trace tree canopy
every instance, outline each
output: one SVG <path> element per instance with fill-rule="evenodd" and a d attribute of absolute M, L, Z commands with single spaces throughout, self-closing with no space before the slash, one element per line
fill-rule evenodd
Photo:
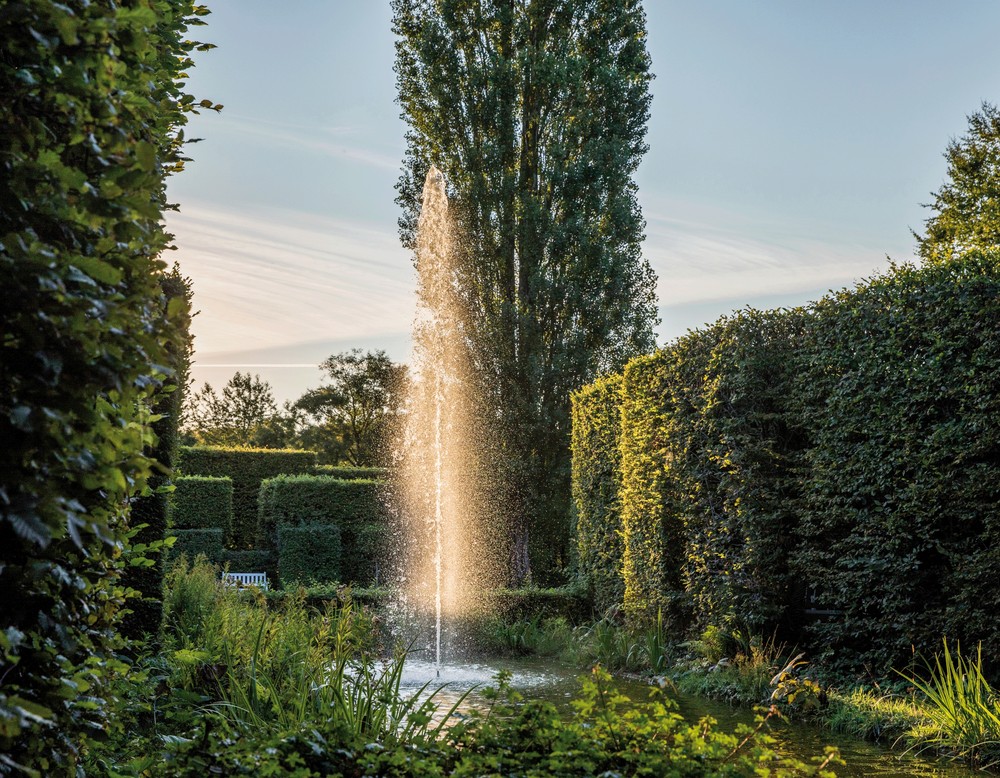
<path fill-rule="evenodd" d="M 944 155 L 948 162 L 947 179 L 927 206 L 934 214 L 926 220 L 926 233 L 922 236 L 916 234 L 918 252 L 923 259 L 932 261 L 956 257 L 973 248 L 983 249 L 1000 246 L 1000 110 L 994 105 L 983 103 L 979 111 L 968 117 L 968 132 L 961 138 L 950 142 Z"/>
<path fill-rule="evenodd" d="M 456 224 L 456 285 L 464 307 L 463 344 L 473 369 L 483 417 L 496 422 L 497 504 L 502 503 L 514 577 L 522 580 L 530 570 L 528 538 L 539 574 L 567 563 L 569 494 L 569 393 L 602 372 L 620 368 L 630 357 L 652 349 L 656 317 L 655 276 L 640 252 L 644 223 L 636 198 L 634 173 L 644 152 L 651 95 L 644 12 L 637 0 L 436 0 L 393 0 L 398 100 L 409 127 L 404 171 L 397 186 L 402 242 L 413 249 L 424 180 L 432 163 L 443 172 Z"/>

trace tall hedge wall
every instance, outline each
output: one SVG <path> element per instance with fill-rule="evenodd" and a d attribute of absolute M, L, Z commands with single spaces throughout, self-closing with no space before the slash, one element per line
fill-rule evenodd
<path fill-rule="evenodd" d="M 228 535 L 231 531 L 233 518 L 233 499 L 234 491 L 232 479 L 228 477 L 202 476 L 183 476 L 175 479 L 170 508 L 171 526 L 181 529 L 218 528 Z"/>
<path fill-rule="evenodd" d="M 1000 655 L 998 540 L 1000 533 L 1000 252 L 972 253 L 946 264 L 916 268 L 905 265 L 804 309 L 763 313 L 748 309 L 688 335 L 658 353 L 630 362 L 621 378 L 620 472 L 615 473 L 613 453 L 602 466 L 581 454 L 574 489 L 581 494 L 600 495 L 617 479 L 624 538 L 623 570 L 624 602 L 630 617 L 641 622 L 662 607 L 678 626 L 734 622 L 765 635 L 775 629 L 846 668 L 882 672 L 911 658 L 912 648 L 931 653 L 944 635 Z M 581 415 L 575 435 L 586 441 L 593 420 Z M 597 385 L 577 395 L 581 399 L 599 396 Z"/>
<path fill-rule="evenodd" d="M 793 570 L 813 585 L 816 605 L 843 614 L 812 626 L 815 645 L 827 645 L 845 664 L 882 666 L 907 660 L 912 647 L 933 651 L 943 634 L 971 646 L 981 639 L 986 656 L 1000 656 L 1000 553 L 1000 274 L 1000 252 L 969 254 L 956 261 L 917 269 L 905 266 L 820 302 L 815 308 L 802 343 L 794 395 L 809 439 L 804 476 L 805 496 L 797 544 L 792 545 Z"/>
<path fill-rule="evenodd" d="M 374 582 L 380 557 L 385 547 L 388 520 L 383 494 L 384 482 L 368 480 L 344 480 L 323 476 L 281 476 L 265 481 L 260 492 L 259 536 L 262 547 L 274 547 L 280 526 L 315 525 L 334 525 L 339 527 L 343 559 L 340 572 L 344 580 L 364 586 Z"/>
<path fill-rule="evenodd" d="M 210 476 L 231 478 L 233 483 L 233 511 L 232 528 L 226 539 L 227 545 L 236 549 L 253 549 L 257 538 L 258 494 L 262 482 L 277 475 L 307 473 L 315 466 L 316 452 L 293 450 L 214 447 L 180 447 L 179 452 L 179 466 L 184 476 Z"/>
<path fill-rule="evenodd" d="M 117 670 L 112 658 L 122 645 L 116 627 L 123 605 L 121 579 L 130 500 L 140 495 L 153 470 L 148 411 L 163 380 L 175 308 L 165 308 L 159 281 L 165 266 L 157 257 L 169 240 L 162 227 L 166 177 L 183 167 L 181 130 L 195 99 L 182 90 L 182 74 L 192 65 L 187 27 L 208 11 L 183 0 L 141 4 L 24 1 L 2 4 L 0 23 L 0 327 L 0 637 L 0 771 L 20 773 L 22 765 L 44 775 L 74 775 L 81 771 L 80 758 L 115 720 L 116 711 L 106 683 Z"/>
<path fill-rule="evenodd" d="M 668 421 L 667 401 L 674 362 L 670 353 L 664 351 L 653 355 L 638 358 L 627 365 L 623 375 L 620 449 L 621 453 L 621 506 L 623 533 L 624 606 L 631 619 L 638 622 L 652 622 L 661 611 L 676 629 L 687 621 L 682 572 L 684 541 L 677 492 L 669 468 L 672 457 L 671 442 L 664 431 Z"/>
<path fill-rule="evenodd" d="M 572 485 L 578 569 L 588 584 L 596 608 L 601 612 L 624 602 L 623 559 L 623 532 L 620 501 L 621 461 L 619 441 L 621 427 L 622 377 L 615 375 L 597 381 L 572 394 Z"/>

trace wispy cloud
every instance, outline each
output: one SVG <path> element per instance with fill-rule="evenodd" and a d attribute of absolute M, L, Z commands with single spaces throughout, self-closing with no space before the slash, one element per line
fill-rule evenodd
<path fill-rule="evenodd" d="M 195 309 L 200 311 L 193 324 L 198 352 L 237 352 L 325 338 L 351 339 L 409 331 L 413 319 L 415 279 L 408 252 L 401 248 L 394 232 L 307 214 L 277 210 L 238 212 L 188 201 L 182 212 L 169 215 L 168 228 L 176 235 L 177 257 L 183 272 L 193 279 Z"/>
<path fill-rule="evenodd" d="M 852 240 L 831 240 L 782 229 L 780 225 L 740 225 L 741 218 L 720 211 L 699 213 L 693 208 L 682 204 L 670 209 L 656 208 L 646 213 L 648 236 L 643 250 L 659 277 L 658 294 L 662 305 L 758 298 L 767 295 L 813 292 L 816 288 L 840 288 L 887 267 L 884 249 Z"/>
<path fill-rule="evenodd" d="M 400 159 L 372 149 L 370 142 L 361 138 L 362 129 L 347 126 L 315 127 L 236 115 L 227 117 L 227 121 L 222 130 L 264 141 L 270 146 L 304 150 L 330 157 L 349 160 L 385 170 L 396 171 L 400 170 Z"/>

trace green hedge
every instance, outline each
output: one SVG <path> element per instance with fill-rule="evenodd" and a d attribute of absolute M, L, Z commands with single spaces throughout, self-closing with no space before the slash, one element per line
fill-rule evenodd
<path fill-rule="evenodd" d="M 365 480 L 345 480 L 324 476 L 281 476 L 265 481 L 260 492 L 260 546 L 273 547 L 279 527 L 306 524 L 332 524 L 339 527 L 344 557 L 340 571 L 343 581 L 361 585 L 376 584 L 380 562 L 387 544 L 387 516 L 383 492 L 384 482 Z"/>
<path fill-rule="evenodd" d="M 257 502 L 260 486 L 263 481 L 278 475 L 310 472 L 315 464 L 315 453 L 310 451 L 218 447 L 181 447 L 179 451 L 179 466 L 184 476 L 211 476 L 231 478 L 233 483 L 233 511 L 232 530 L 227 535 L 227 545 L 239 549 L 253 548 L 256 544 L 258 507 Z"/>
<path fill-rule="evenodd" d="M 670 383 L 676 368 L 674 352 L 662 351 L 633 361 L 624 370 L 622 387 L 621 476 L 621 506 L 623 533 L 624 606 L 629 617 L 636 623 L 652 623 L 661 611 L 675 630 L 683 629 L 688 617 L 681 570 L 684 556 L 684 539 L 676 485 L 668 468 L 673 441 L 664 432 L 668 422 Z"/>
<path fill-rule="evenodd" d="M 336 582 L 341 579 L 341 542 L 340 529 L 337 525 L 310 524 L 279 526 L 277 531 L 278 545 L 278 573 L 282 588 Z"/>
<path fill-rule="evenodd" d="M 182 476 L 174 480 L 174 490 L 171 501 L 170 516 L 172 526 L 181 529 L 216 528 L 222 529 L 226 535 L 231 532 L 233 517 L 233 483 L 231 478 L 208 476 Z"/>
<path fill-rule="evenodd" d="M 204 554 L 212 563 L 219 563 L 223 558 L 223 545 L 224 535 L 222 530 L 218 528 L 208 528 L 206 529 L 173 529 L 168 532 L 177 538 L 170 552 L 170 559 L 174 560 L 184 556 L 190 561 L 195 559 L 199 554 Z"/>
<path fill-rule="evenodd" d="M 177 342 L 177 307 L 165 308 L 160 281 L 165 265 L 158 257 L 170 240 L 163 227 L 167 176 L 183 168 L 182 127 L 198 102 L 183 90 L 196 42 L 187 27 L 206 11 L 185 0 L 129 5 L 103 0 L 70 3 L 26 0 L 3 4 L 0 13 L 0 361 L 0 717 L 0 772 L 82 775 L 81 753 L 92 753 L 120 715 L 119 702 L 107 686 L 121 676 L 115 658 L 124 646 L 117 621 L 125 606 L 122 578 L 129 558 L 120 552 L 130 523 L 129 508 L 158 472 L 151 457 L 150 409 L 156 406 L 171 342 Z M 150 525 L 151 540 L 163 528 Z"/>
<path fill-rule="evenodd" d="M 621 427 L 622 377 L 617 375 L 599 380 L 572 395 L 572 485 L 578 570 L 588 584 L 596 609 L 601 612 L 624 601 L 622 518 L 619 494 L 621 477 L 620 433 Z"/>
<path fill-rule="evenodd" d="M 805 500 L 800 515 L 799 542 L 791 546 L 793 571 L 813 586 L 813 605 L 842 614 L 812 625 L 813 645 L 824 647 L 845 666 L 883 668 L 909 660 L 912 648 L 928 654 L 939 648 L 942 634 L 971 647 L 982 640 L 984 656 L 1000 656 L 1000 553 L 1000 336 L 1000 251 L 971 253 L 953 262 L 919 268 L 904 266 L 820 302 L 813 311 L 800 352 L 795 397 L 810 443 L 803 473 Z"/>
<path fill-rule="evenodd" d="M 574 489 L 595 503 L 620 483 L 625 608 L 634 621 L 648 620 L 661 608 L 679 628 L 731 623 L 766 636 L 777 628 L 783 638 L 822 653 L 844 669 L 882 673 L 911 659 L 913 649 L 932 654 L 943 635 L 1000 655 L 999 589 L 1000 435 L 1000 251 L 969 254 L 941 266 L 903 266 L 800 310 L 767 312 L 743 311 L 687 335 L 659 353 L 630 362 L 623 375 L 619 475 L 609 452 L 605 468 L 582 455 Z M 596 434 L 594 416 L 579 416 L 579 448 Z M 580 523 L 582 548 L 597 534 L 586 520 Z M 600 386 L 577 395 L 596 407 Z M 585 499 L 580 515 L 587 519 L 594 506 Z M 592 448 L 609 448 L 593 437 Z"/>
<path fill-rule="evenodd" d="M 276 527 L 285 524 L 301 524 L 305 523 L 336 524 L 343 527 L 350 524 L 384 524 L 387 520 L 383 482 L 370 480 L 346 480 L 325 476 L 303 475 L 287 475 L 269 479 L 261 485 L 260 496 L 258 540 L 261 547 L 274 546 Z"/>
<path fill-rule="evenodd" d="M 574 623 L 582 623 L 594 614 L 586 591 L 571 585 L 562 587 L 548 588 L 495 589 L 482 592 L 489 613 L 505 620 L 513 621 L 543 617 L 563 616 Z"/>
<path fill-rule="evenodd" d="M 381 467 L 362 467 L 319 464 L 313 468 L 313 474 L 327 476 L 343 480 L 374 480 L 383 481 L 388 478 L 388 469 Z"/>

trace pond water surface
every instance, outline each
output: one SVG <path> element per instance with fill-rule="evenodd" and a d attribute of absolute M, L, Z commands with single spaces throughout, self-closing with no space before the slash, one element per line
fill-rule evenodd
<path fill-rule="evenodd" d="M 400 691 L 412 694 L 426 685 L 427 690 L 437 690 L 434 699 L 442 713 L 452 707 L 463 695 L 467 695 L 457 709 L 461 712 L 489 705 L 481 690 L 495 684 L 495 676 L 501 669 L 511 672 L 511 684 L 527 698 L 545 699 L 570 713 L 569 702 L 580 690 L 580 679 L 585 673 L 556 663 L 543 661 L 493 661 L 489 664 L 443 664 L 437 677 L 434 662 L 411 660 L 405 664 Z M 867 742 L 834 734 L 816 727 L 778 722 L 769 729 L 778 742 L 777 751 L 805 760 L 822 754 L 826 745 L 836 745 L 848 765 L 834 768 L 838 776 L 897 778 L 921 778 L 933 776 L 944 778 L 967 778 L 984 775 L 961 765 L 919 758 L 913 755 L 895 752 Z M 754 724 L 753 712 L 703 698 L 671 693 L 667 695 L 677 702 L 679 713 L 692 723 L 708 715 L 718 721 L 718 728 L 729 733 L 739 724 Z M 649 685 L 638 681 L 616 679 L 615 684 L 622 693 L 637 702 L 648 699 Z"/>

